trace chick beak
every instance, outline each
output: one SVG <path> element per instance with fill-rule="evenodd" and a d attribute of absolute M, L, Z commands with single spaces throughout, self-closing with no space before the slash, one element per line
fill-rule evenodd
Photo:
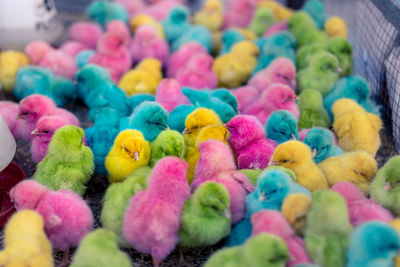
<path fill-rule="evenodd" d="M 267 199 L 267 197 L 263 195 L 260 195 L 259 198 L 260 203 L 261 202 Z"/>
<path fill-rule="evenodd" d="M 185 135 L 183 134 L 188 134 L 192 132 L 186 128 L 185 128 L 182 134 Z"/>
<path fill-rule="evenodd" d="M 312 157 L 314 158 L 317 154 L 317 150 L 314 148 L 312 151 Z"/>
<path fill-rule="evenodd" d="M 386 182 L 384 188 L 385 191 L 387 191 L 391 189 L 391 184 L 388 182 Z"/>
<path fill-rule="evenodd" d="M 272 157 L 269 162 L 268 166 L 278 166 L 277 162 L 276 162 Z"/>
<path fill-rule="evenodd" d="M 225 209 L 223 215 L 224 217 L 229 218 L 231 217 L 230 210 L 229 209 Z"/>
<path fill-rule="evenodd" d="M 139 161 L 140 157 L 138 151 L 135 151 L 133 154 L 133 158 L 137 161 Z"/>
<path fill-rule="evenodd" d="M 342 69 L 340 67 L 336 67 L 336 71 L 339 73 L 342 73 Z"/>
<path fill-rule="evenodd" d="M 42 134 L 36 129 L 34 129 L 31 133 L 31 135 L 37 135 L 38 136 Z"/>
<path fill-rule="evenodd" d="M 18 119 L 24 119 L 28 116 L 26 115 L 19 115 L 15 118 Z"/>

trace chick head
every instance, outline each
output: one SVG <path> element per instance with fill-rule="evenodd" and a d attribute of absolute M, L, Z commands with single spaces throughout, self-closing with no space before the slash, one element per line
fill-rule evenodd
<path fill-rule="evenodd" d="M 347 97 L 357 101 L 359 103 L 361 103 L 365 101 L 369 98 L 371 89 L 369 84 L 368 81 L 361 76 L 357 75 L 351 75 L 346 77 L 345 77 L 338 81 L 337 85 L 344 86 L 345 90 L 345 92 L 344 92 Z"/>
<path fill-rule="evenodd" d="M 285 241 L 279 237 L 272 234 L 262 233 L 247 240 L 243 247 L 243 255 L 246 260 L 249 266 L 265 266 L 265 262 L 273 266 L 284 266 L 289 259 L 290 255 Z"/>
<path fill-rule="evenodd" d="M 313 110 L 317 110 L 323 107 L 323 99 L 322 95 L 319 91 L 312 89 L 304 89 L 299 96 L 300 100 L 299 98 L 298 106 L 300 110 L 304 110 L 308 109 Z"/>
<path fill-rule="evenodd" d="M 339 67 L 339 63 L 337 57 L 332 54 L 328 52 L 323 51 L 318 53 L 313 56 L 310 63 L 309 68 L 313 71 L 320 74 L 324 74 L 339 73 L 342 71 Z"/>
<path fill-rule="evenodd" d="M 155 58 L 147 58 L 143 60 L 136 66 L 136 69 L 140 69 L 145 70 L 151 72 L 157 72 L 161 71 L 162 64 L 161 61 Z"/>
<path fill-rule="evenodd" d="M 273 210 L 263 210 L 256 213 L 251 216 L 252 231 L 253 235 L 263 232 L 267 232 L 282 237 L 289 237 L 294 234 L 294 233 L 290 225 L 282 215 L 279 211 Z"/>
<path fill-rule="evenodd" d="M 386 185 L 390 186 L 390 189 L 397 189 L 400 184 L 400 156 L 395 156 L 391 158 L 390 158 L 388 162 L 386 163 L 384 167 L 386 180 Z"/>
<path fill-rule="evenodd" d="M 145 131 L 149 133 L 142 133 L 146 136 L 150 136 L 153 137 L 148 140 L 153 141 L 158 135 L 162 131 L 168 128 L 168 113 L 159 103 L 150 101 L 145 101 L 137 107 L 132 115 L 136 122 L 135 126 L 142 131 Z"/>
<path fill-rule="evenodd" d="M 152 151 L 160 151 L 161 155 L 177 156 L 181 158 L 184 157 L 184 156 L 186 152 L 186 148 L 183 136 L 178 132 L 173 130 L 165 130 L 160 133 L 157 138 L 153 141 L 151 145 Z"/>
<path fill-rule="evenodd" d="M 324 128 L 313 128 L 308 132 L 307 133 L 303 142 L 310 147 L 312 154 L 313 158 L 318 162 L 319 162 L 323 159 L 327 158 L 330 154 L 331 149 L 334 144 L 334 140 L 331 132 Z"/>
<path fill-rule="evenodd" d="M 223 8 L 222 4 L 220 0 L 207 0 L 204 4 L 204 10 L 210 15 L 215 14 L 219 14 L 223 12 Z"/>
<path fill-rule="evenodd" d="M 38 121 L 36 125 L 36 127 L 31 133 L 31 135 L 34 135 L 39 137 L 42 141 L 46 141 L 50 142 L 51 139 L 54 133 L 60 128 L 68 124 L 63 117 L 57 116 L 58 115 L 53 115 L 51 116 L 42 116 Z"/>
<path fill-rule="evenodd" d="M 285 84 L 289 86 L 293 89 L 295 89 L 296 85 L 296 68 L 292 60 L 289 59 L 284 57 L 278 57 L 272 61 L 268 67 L 269 71 L 270 69 L 272 73 L 272 80 L 274 83 L 278 83 Z"/>
<path fill-rule="evenodd" d="M 301 34 L 302 34 L 304 29 L 313 29 L 317 27 L 314 22 L 310 15 L 303 11 L 299 11 L 294 13 L 288 21 L 288 26 L 290 30 L 296 37 Z"/>
<path fill-rule="evenodd" d="M 209 217 L 216 217 L 223 216 L 231 219 L 230 206 L 230 196 L 225 186 L 221 184 L 213 182 L 207 182 L 200 185 L 197 189 L 193 195 L 192 208 L 196 212 L 200 213 L 205 214 Z"/>
<path fill-rule="evenodd" d="M 347 27 L 346 23 L 341 17 L 337 16 L 332 16 L 326 20 L 325 23 L 324 28 L 327 33 L 330 37 L 333 37 L 338 36 L 343 38 L 347 38 Z"/>
<path fill-rule="evenodd" d="M 343 155 L 343 161 L 344 165 L 343 167 L 350 171 L 349 177 L 345 177 L 350 181 L 354 182 L 359 181 L 371 182 L 377 170 L 377 163 L 375 159 L 368 153 L 364 151 L 352 151 Z"/>
<path fill-rule="evenodd" d="M 312 156 L 310 148 L 305 144 L 299 141 L 288 141 L 277 146 L 271 158 L 269 165 L 278 165 L 287 168 L 292 169 L 300 164 L 304 164 L 306 162 L 312 162 Z"/>
<path fill-rule="evenodd" d="M 249 115 L 237 115 L 230 120 L 226 125 L 230 133 L 229 143 L 232 145 L 234 149 L 241 149 L 249 143 L 254 140 L 260 139 L 261 138 L 265 138 L 265 135 L 262 124 L 260 122 L 256 117 Z"/>
<path fill-rule="evenodd" d="M 150 16 L 145 14 L 139 14 L 130 20 L 130 27 L 134 33 L 137 29 L 137 28 L 141 26 L 142 25 L 148 24 L 152 24 L 156 21 Z"/>
<path fill-rule="evenodd" d="M 175 7 L 170 11 L 168 19 L 174 24 L 181 24 L 185 22 L 188 18 L 190 13 L 188 8 L 182 5 L 179 5 Z"/>
<path fill-rule="evenodd" d="M 10 196 L 11 200 L 14 204 L 14 205 L 17 210 L 24 209 L 35 209 L 39 203 L 41 198 L 48 192 L 48 189 L 44 186 L 33 180 L 26 180 L 19 183 L 12 188 L 10 192 Z"/>
<path fill-rule="evenodd" d="M 145 25 L 140 26 L 137 30 L 133 38 L 133 40 L 139 42 L 142 47 L 148 46 L 148 45 L 153 43 L 158 42 L 159 38 L 157 35 L 156 28 L 155 30 L 154 26 L 145 24 Z"/>
<path fill-rule="evenodd" d="M 143 150 L 145 141 L 143 134 L 139 131 L 135 130 L 125 130 L 121 132 L 120 132 L 116 138 L 114 144 L 114 145 L 118 150 L 119 148 L 120 153 L 126 158 L 138 161 L 140 160 L 141 152 Z"/>
<path fill-rule="evenodd" d="M 331 38 L 328 43 L 328 50 L 332 53 L 336 55 L 343 55 L 352 56 L 353 51 L 352 50 L 352 46 L 346 39 L 339 37 L 333 37 L 335 38 Z"/>
<path fill-rule="evenodd" d="M 297 121 L 294 115 L 290 112 L 286 110 L 279 110 L 272 113 L 268 119 L 266 126 L 267 137 L 281 143 L 285 142 L 289 140 L 299 140 L 297 126 Z"/>
<path fill-rule="evenodd" d="M 258 199 L 258 201 L 268 203 L 274 203 L 283 201 L 287 194 L 288 193 L 291 179 L 287 173 L 281 170 L 277 169 L 271 169 L 266 171 L 261 174 L 257 181 L 257 185 L 255 191 L 255 195 Z"/>
<path fill-rule="evenodd" d="M 291 194 L 285 198 L 281 210 L 282 214 L 290 224 L 297 233 L 301 233 L 305 226 L 306 222 L 307 214 L 311 206 L 312 200 L 309 196 L 301 193 L 294 193 L 296 194 Z"/>
<path fill-rule="evenodd" d="M 5 51 L 0 54 L 0 78 L 1 84 L 4 89 L 9 91 L 14 88 L 16 75 L 20 67 L 24 66 L 29 64 L 29 58 L 24 54 L 20 52 L 9 50 L 11 51 Z"/>
<path fill-rule="evenodd" d="M 197 132 L 204 127 L 208 125 L 218 124 L 222 124 L 222 123 L 219 117 L 213 110 L 205 108 L 197 108 L 186 117 L 185 124 L 185 129 L 183 133 L 184 134 L 194 133 Z"/>
<path fill-rule="evenodd" d="M 76 85 L 78 89 L 81 93 L 87 93 L 92 89 L 94 84 L 98 82 L 104 83 L 105 79 L 107 81 L 111 80 L 111 77 L 109 73 L 106 69 L 94 64 L 88 64 L 83 67 L 77 72 L 76 77 Z"/>
<path fill-rule="evenodd" d="M 34 94 L 25 98 L 20 102 L 19 106 L 18 119 L 22 119 L 31 122 L 37 122 L 38 119 L 44 115 L 51 114 L 57 108 L 55 104 L 52 99 L 46 96 L 38 94 Z"/>
<path fill-rule="evenodd" d="M 299 99 L 299 98 L 292 89 L 288 86 L 284 84 L 272 84 L 262 93 L 261 98 L 260 98 L 263 103 L 268 103 L 268 101 L 272 104 L 277 107 L 282 108 L 286 105 L 291 104 L 295 104 L 295 101 Z"/>
<path fill-rule="evenodd" d="M 38 235 L 39 228 L 42 232 L 44 229 L 44 224 L 43 217 L 37 212 L 33 210 L 29 209 L 24 209 L 13 214 L 13 215 L 8 221 L 6 225 L 5 231 L 5 235 L 4 240 L 12 240 L 16 238 L 9 238 L 17 234 L 17 233 L 25 238 L 28 236 L 33 234 Z M 44 231 L 42 236 L 45 236 Z"/>
<path fill-rule="evenodd" d="M 217 98 L 231 106 L 234 110 L 236 113 L 238 110 L 238 103 L 236 98 L 229 90 L 225 89 L 221 88 L 223 89 L 218 89 L 212 92 L 211 96 Z"/>
<path fill-rule="evenodd" d="M 343 98 L 334 102 L 334 104 L 332 106 L 332 111 L 334 115 L 335 118 L 343 115 L 349 113 L 357 112 L 361 112 L 365 113 L 366 112 L 364 108 L 356 102 L 353 100 L 345 98 Z"/>
<path fill-rule="evenodd" d="M 248 41 L 241 41 L 239 42 L 234 44 L 230 51 L 231 54 L 242 57 L 252 57 L 256 58 L 259 54 L 259 47 L 252 42 Z"/>
<path fill-rule="evenodd" d="M 85 134 L 82 128 L 72 125 L 67 125 L 58 129 L 54 134 L 48 147 L 48 151 L 54 153 L 62 153 L 60 152 L 69 153 L 76 152 L 81 150 L 84 145 L 83 140 Z"/>

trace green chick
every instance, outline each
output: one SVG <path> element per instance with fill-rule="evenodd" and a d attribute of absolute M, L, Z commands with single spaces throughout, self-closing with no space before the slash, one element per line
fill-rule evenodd
<path fill-rule="evenodd" d="M 119 183 L 113 183 L 108 187 L 104 197 L 104 203 L 100 219 L 104 228 L 113 232 L 116 234 L 118 244 L 122 247 L 130 247 L 126 241 L 122 234 L 122 225 L 125 212 L 131 198 L 138 192 L 146 189 L 148 180 L 152 169 L 146 166 L 137 169 L 123 181 Z"/>
<path fill-rule="evenodd" d="M 323 99 L 321 94 L 319 91 L 311 89 L 305 89 L 300 95 L 300 99 L 298 103 L 299 110 L 300 112 L 300 116 L 298 122 L 298 130 L 305 128 L 322 127 L 329 128 L 330 124 L 330 119 L 328 114 L 323 105 Z"/>
<path fill-rule="evenodd" d="M 185 142 L 183 136 L 179 132 L 172 130 L 166 130 L 161 132 L 158 136 L 151 144 L 151 151 L 150 166 L 154 166 L 158 160 L 164 157 L 169 156 L 176 156 L 182 159 L 185 159 L 186 151 L 186 147 Z"/>
<path fill-rule="evenodd" d="M 349 220 L 347 205 L 342 196 L 334 191 L 330 190 L 318 190 L 313 193 L 312 199 L 313 199 L 311 207 L 307 215 L 307 221 L 305 229 L 305 242 L 307 250 L 314 263 L 320 266 L 329 267 L 338 267 L 345 266 L 346 262 L 346 252 L 348 245 L 350 235 L 353 230 Z"/>
<path fill-rule="evenodd" d="M 38 164 L 37 169 L 33 176 L 34 179 L 41 184 L 44 185 L 53 190 L 59 190 L 63 189 L 68 190 L 72 190 L 81 196 L 85 193 L 86 187 L 85 185 L 89 180 L 94 171 L 94 157 L 90 148 L 83 143 L 84 133 L 83 129 L 72 125 L 67 125 L 57 130 L 54 134 L 49 144 L 47 153 L 44 159 Z"/>
<path fill-rule="evenodd" d="M 215 244 L 230 234 L 231 228 L 230 197 L 228 192 L 224 185 L 213 182 L 207 182 L 200 185 L 191 197 L 190 199 L 185 202 L 182 214 L 180 232 L 180 244 L 184 247 L 198 247 L 211 245 Z"/>
<path fill-rule="evenodd" d="M 335 84 L 339 78 L 340 70 L 338 61 L 336 57 L 332 54 L 328 52 L 323 52 L 316 53 L 312 58 L 310 64 L 308 67 L 298 72 L 297 77 L 298 86 L 301 92 L 306 89 L 313 89 L 317 90 L 324 96 L 328 94 L 332 89 Z"/>
<path fill-rule="evenodd" d="M 303 11 L 298 11 L 300 12 L 295 12 L 288 21 L 288 25 L 290 32 L 296 37 L 297 41 L 305 32 L 313 29 L 317 29 L 317 27 L 314 21 L 307 13 Z"/>
<path fill-rule="evenodd" d="M 375 177 L 370 185 L 370 192 L 373 198 L 380 204 L 384 207 L 390 209 L 396 216 L 400 216 L 400 196 L 399 192 L 400 186 L 400 156 L 395 156 L 390 158 L 386 164 L 381 168 L 377 172 Z"/>
<path fill-rule="evenodd" d="M 265 233 L 261 233 L 249 239 L 241 246 L 237 246 L 229 248 L 225 248 L 218 251 L 205 263 L 204 267 L 258 267 L 284 267 L 290 256 L 287 246 L 284 240 L 275 235 Z"/>
<path fill-rule="evenodd" d="M 272 11 L 268 8 L 257 8 L 253 16 L 253 18 L 248 28 L 252 31 L 258 36 L 262 36 L 265 32 L 275 21 L 274 15 Z"/>
<path fill-rule="evenodd" d="M 124 267 L 128 267 L 132 266 L 128 255 L 123 252 L 119 250 L 115 234 L 113 232 L 103 229 L 99 228 L 86 235 L 81 241 L 78 248 L 73 257 L 70 267 L 108 267 L 113 266 Z"/>
<path fill-rule="evenodd" d="M 326 42 L 328 40 L 328 36 L 325 31 L 322 31 L 316 28 L 312 28 L 303 32 L 303 34 L 299 35 L 297 39 L 297 47 L 300 48 L 300 47 L 316 43 Z"/>
<path fill-rule="evenodd" d="M 298 71 L 299 71 L 309 66 L 311 60 L 314 55 L 320 52 L 327 51 L 326 44 L 327 43 L 312 43 L 314 44 L 305 45 L 297 49 L 296 54 L 296 66 Z"/>

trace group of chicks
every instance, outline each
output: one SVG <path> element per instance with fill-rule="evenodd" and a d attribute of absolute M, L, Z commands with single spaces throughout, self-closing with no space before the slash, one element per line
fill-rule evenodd
<path fill-rule="evenodd" d="M 77 247 L 70 266 L 131 266 L 130 258 L 119 248 L 130 248 L 151 255 L 156 267 L 177 247 L 194 248 L 218 244 L 226 246 L 212 255 L 204 266 L 395 266 L 399 266 L 400 230 L 400 198 L 397 188 L 400 178 L 400 156 L 393 157 L 379 170 L 374 158 L 381 144 L 379 133 L 383 126 L 380 117 L 380 106 L 370 99 L 371 89 L 364 77 L 352 74 L 352 46 L 347 40 L 346 24 L 340 17 L 326 17 L 322 1 L 308 0 L 300 11 L 295 12 L 274 1 L 230 0 L 205 0 L 202 9 L 191 16 L 182 0 L 155 0 L 149 5 L 139 0 L 117 0 L 113 1 L 94 1 L 86 11 L 91 22 L 77 22 L 70 27 L 67 41 L 57 49 L 41 41 L 31 42 L 24 52 L 4 51 L 0 55 L 0 79 L 2 92 L 12 93 L 20 102 L 0 101 L 0 112 L 16 139 L 22 138 L 31 143 L 32 160 L 38 164 L 33 177 L 16 185 L 9 194 L 18 212 L 9 220 L 5 229 L 4 248 L 0 253 L 0 266 L 53 266 L 52 249 L 65 252 L 60 267 L 68 264 L 68 250 Z M 89 180 L 94 173 L 107 176 L 110 183 L 105 194 L 101 215 L 102 228 L 93 230 L 93 213 L 83 198 Z M 73 103 L 77 98 L 87 105 L 92 126 L 83 130 L 78 119 L 61 106 Z"/>

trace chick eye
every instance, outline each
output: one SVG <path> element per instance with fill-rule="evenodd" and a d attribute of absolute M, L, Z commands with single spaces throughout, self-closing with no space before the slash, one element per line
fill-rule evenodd
<path fill-rule="evenodd" d="M 194 129 L 198 129 L 199 127 L 200 126 L 196 125 L 192 128 Z"/>
<path fill-rule="evenodd" d="M 280 134 L 285 135 L 286 133 L 282 131 L 279 131 Z"/>
<path fill-rule="evenodd" d="M 219 210 L 217 206 L 213 205 L 209 206 L 214 210 L 218 211 Z"/>
<path fill-rule="evenodd" d="M 275 190 L 273 190 L 272 189 L 271 194 L 275 194 L 277 192 L 276 188 Z"/>
<path fill-rule="evenodd" d="M 47 134 L 48 133 L 50 132 L 48 130 L 44 130 L 46 131 L 42 131 Z"/>
<path fill-rule="evenodd" d="M 28 115 L 30 113 L 28 112 L 23 112 L 23 115 Z"/>
<path fill-rule="evenodd" d="M 287 163 L 289 161 L 287 160 L 282 160 L 281 162 L 283 163 Z"/>

